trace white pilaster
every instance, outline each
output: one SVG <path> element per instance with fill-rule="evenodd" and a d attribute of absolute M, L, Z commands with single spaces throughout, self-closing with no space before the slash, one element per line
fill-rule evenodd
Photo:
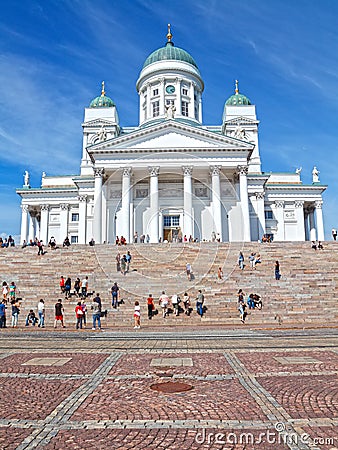
<path fill-rule="evenodd" d="M 122 205 L 121 210 L 122 214 L 121 219 L 121 235 L 123 235 L 127 242 L 127 243 L 131 243 L 130 228 L 130 196 L 131 174 L 131 167 L 123 167 L 122 184 Z"/>
<path fill-rule="evenodd" d="M 21 205 L 22 212 L 21 223 L 21 235 L 20 242 L 22 246 L 24 240 L 28 241 L 27 240 L 28 221 L 28 205 Z"/>
<path fill-rule="evenodd" d="M 277 221 L 277 231 L 275 235 L 274 236 L 274 240 L 279 241 L 284 241 L 285 236 L 284 223 L 284 201 L 275 201 L 274 205 L 270 205 L 274 207 L 275 213 L 275 217 Z"/>
<path fill-rule="evenodd" d="M 240 191 L 240 196 L 242 212 L 243 220 L 243 240 L 246 242 L 251 241 L 250 224 L 249 206 L 248 195 L 247 176 L 248 170 L 248 166 L 238 166 L 239 171 Z"/>
<path fill-rule="evenodd" d="M 146 118 L 147 120 L 151 118 L 152 117 L 151 104 L 151 87 L 148 83 L 146 86 L 147 93 L 146 104 Z"/>
<path fill-rule="evenodd" d="M 34 240 L 37 235 L 36 230 L 36 218 L 35 213 L 34 211 L 30 211 L 29 218 L 29 225 L 28 240 Z"/>
<path fill-rule="evenodd" d="M 94 206 L 93 227 L 93 231 L 94 239 L 96 243 L 102 243 L 102 213 L 102 179 L 104 172 L 104 168 L 94 168 Z"/>
<path fill-rule="evenodd" d="M 159 239 L 159 203 L 158 180 L 158 176 L 160 168 L 158 167 L 149 167 L 150 179 L 150 214 L 149 227 L 150 243 L 158 243 Z"/>
<path fill-rule="evenodd" d="M 317 225 L 317 235 L 318 241 L 324 241 L 325 237 L 324 236 L 324 228 L 323 219 L 322 206 L 323 202 L 319 200 L 315 202 L 316 223 Z"/>
<path fill-rule="evenodd" d="M 305 239 L 305 224 L 304 211 L 303 207 L 304 205 L 304 201 L 295 201 L 295 216 L 297 223 L 297 240 L 302 241 L 306 240 Z"/>
<path fill-rule="evenodd" d="M 316 241 L 317 238 L 316 233 L 315 220 L 314 209 L 313 209 L 309 211 L 309 218 L 310 236 L 310 240 L 312 241 Z"/>
<path fill-rule="evenodd" d="M 258 217 L 258 239 L 261 239 L 265 233 L 266 228 L 265 224 L 265 220 L 264 199 L 264 192 L 256 192 L 255 195 L 256 196 L 257 210 L 256 212 Z"/>
<path fill-rule="evenodd" d="M 44 244 L 48 244 L 48 233 L 49 213 L 49 205 L 43 204 L 45 205 L 41 205 L 41 217 L 40 236 L 40 240 L 42 240 Z"/>
<path fill-rule="evenodd" d="M 161 78 L 160 81 L 159 89 L 160 101 L 160 109 L 159 113 L 161 117 L 165 115 L 165 110 L 166 112 L 165 105 L 165 82 L 164 78 Z"/>
<path fill-rule="evenodd" d="M 176 100 L 177 104 L 175 105 L 177 114 L 180 115 L 182 114 L 182 79 L 180 78 L 176 78 Z"/>
<path fill-rule="evenodd" d="M 188 106 L 189 110 L 189 117 L 194 118 L 195 118 L 195 113 L 194 108 L 195 102 L 194 98 L 196 83 L 192 82 L 190 84 L 190 94 L 189 92 L 190 101 Z"/>
<path fill-rule="evenodd" d="M 186 166 L 182 168 L 184 175 L 184 208 L 183 231 L 183 235 L 187 235 L 188 240 L 190 236 L 194 237 L 193 228 L 193 222 L 192 199 L 192 172 L 193 168 Z"/>
<path fill-rule="evenodd" d="M 78 243 L 81 244 L 85 244 L 87 239 L 86 240 L 87 219 L 87 195 L 81 195 L 78 197 L 79 205 L 79 214 L 78 235 Z"/>
<path fill-rule="evenodd" d="M 213 219 L 214 229 L 210 232 L 214 231 L 217 235 L 218 233 L 221 243 L 222 241 L 222 230 L 221 207 L 221 199 L 220 194 L 221 196 L 220 183 L 220 174 L 221 166 L 211 166 L 212 186 L 212 203 Z"/>
<path fill-rule="evenodd" d="M 69 205 L 67 204 L 61 204 L 60 207 L 60 241 L 63 242 L 63 241 L 68 235 L 68 217 Z"/>

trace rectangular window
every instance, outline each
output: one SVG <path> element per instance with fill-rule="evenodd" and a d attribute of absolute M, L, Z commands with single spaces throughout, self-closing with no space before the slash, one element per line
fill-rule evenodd
<path fill-rule="evenodd" d="M 155 117 L 159 116 L 159 101 L 156 101 L 152 103 L 152 107 L 153 117 Z"/>
<path fill-rule="evenodd" d="M 166 99 L 166 104 L 167 106 L 174 105 L 175 101 L 176 100 L 170 99 Z"/>
<path fill-rule="evenodd" d="M 73 222 L 78 222 L 79 220 L 79 213 L 72 213 L 71 220 Z"/>
<path fill-rule="evenodd" d="M 157 96 L 159 94 L 159 90 L 158 89 L 154 89 L 153 92 L 153 96 Z"/>
<path fill-rule="evenodd" d="M 184 88 L 182 90 L 182 94 L 184 95 L 188 95 L 188 89 Z"/>
<path fill-rule="evenodd" d="M 266 220 L 273 219 L 273 214 L 272 210 L 265 210 L 265 218 Z"/>
<path fill-rule="evenodd" d="M 71 235 L 71 244 L 75 244 L 78 243 L 78 237 L 77 235 L 73 235 L 72 237 Z"/>
<path fill-rule="evenodd" d="M 182 111 L 181 111 L 183 116 L 188 116 L 188 102 L 182 101 Z"/>
<path fill-rule="evenodd" d="M 164 227 L 177 227 L 179 226 L 179 222 L 180 216 L 163 216 L 163 219 Z"/>
<path fill-rule="evenodd" d="M 179 218 L 181 217 L 177 216 L 172 216 L 172 226 L 178 227 L 179 225 Z"/>

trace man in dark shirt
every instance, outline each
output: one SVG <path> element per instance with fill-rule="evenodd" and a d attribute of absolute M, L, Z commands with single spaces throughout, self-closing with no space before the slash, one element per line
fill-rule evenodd
<path fill-rule="evenodd" d="M 58 299 L 57 303 L 55 305 L 55 319 L 54 328 L 58 327 L 57 326 L 57 321 L 59 321 L 60 319 L 62 327 L 65 328 L 64 322 L 63 319 L 63 314 L 64 310 L 61 299 Z"/>
<path fill-rule="evenodd" d="M 114 283 L 111 289 L 112 299 L 112 304 L 113 308 L 116 308 L 118 305 L 118 294 L 119 288 L 116 281 Z"/>
<path fill-rule="evenodd" d="M 100 310 L 101 312 L 102 304 L 102 303 L 99 295 L 101 294 L 97 293 L 96 292 L 96 297 L 92 300 L 95 302 L 99 304 Z"/>

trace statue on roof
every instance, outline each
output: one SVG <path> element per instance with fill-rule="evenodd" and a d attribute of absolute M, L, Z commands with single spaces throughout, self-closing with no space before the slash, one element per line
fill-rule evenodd
<path fill-rule="evenodd" d="M 234 136 L 236 139 L 245 140 L 247 139 L 246 134 L 246 132 L 244 128 L 239 124 L 236 128 L 234 132 Z"/>
<path fill-rule="evenodd" d="M 30 179 L 29 172 L 26 170 L 24 174 L 24 187 L 30 187 Z"/>
<path fill-rule="evenodd" d="M 175 114 L 176 108 L 174 104 L 169 104 L 171 105 L 166 105 L 166 118 L 169 119 L 173 119 Z"/>
<path fill-rule="evenodd" d="M 100 130 L 96 133 L 98 137 L 100 142 L 107 140 L 107 132 L 103 125 L 102 124 Z"/>
<path fill-rule="evenodd" d="M 315 165 L 312 171 L 312 181 L 313 183 L 317 183 L 321 182 L 319 180 L 319 176 L 318 176 L 320 172 L 318 170 Z"/>
<path fill-rule="evenodd" d="M 302 170 L 302 167 L 298 167 L 300 168 L 296 168 L 295 173 L 298 175 L 300 175 Z"/>

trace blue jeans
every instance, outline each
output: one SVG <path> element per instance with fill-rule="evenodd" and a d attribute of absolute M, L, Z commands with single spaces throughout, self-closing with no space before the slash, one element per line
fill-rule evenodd
<path fill-rule="evenodd" d="M 96 326 L 96 322 L 97 320 L 99 330 L 101 327 L 101 317 L 100 313 L 97 314 L 93 314 L 93 328 L 97 327 Z"/>
<path fill-rule="evenodd" d="M 112 306 L 115 307 L 116 307 L 118 303 L 117 300 L 118 297 L 117 292 L 113 292 L 112 295 Z"/>
<path fill-rule="evenodd" d="M 38 326 L 40 327 L 44 327 L 44 313 L 40 311 L 38 313 L 39 317 L 39 321 Z"/>

